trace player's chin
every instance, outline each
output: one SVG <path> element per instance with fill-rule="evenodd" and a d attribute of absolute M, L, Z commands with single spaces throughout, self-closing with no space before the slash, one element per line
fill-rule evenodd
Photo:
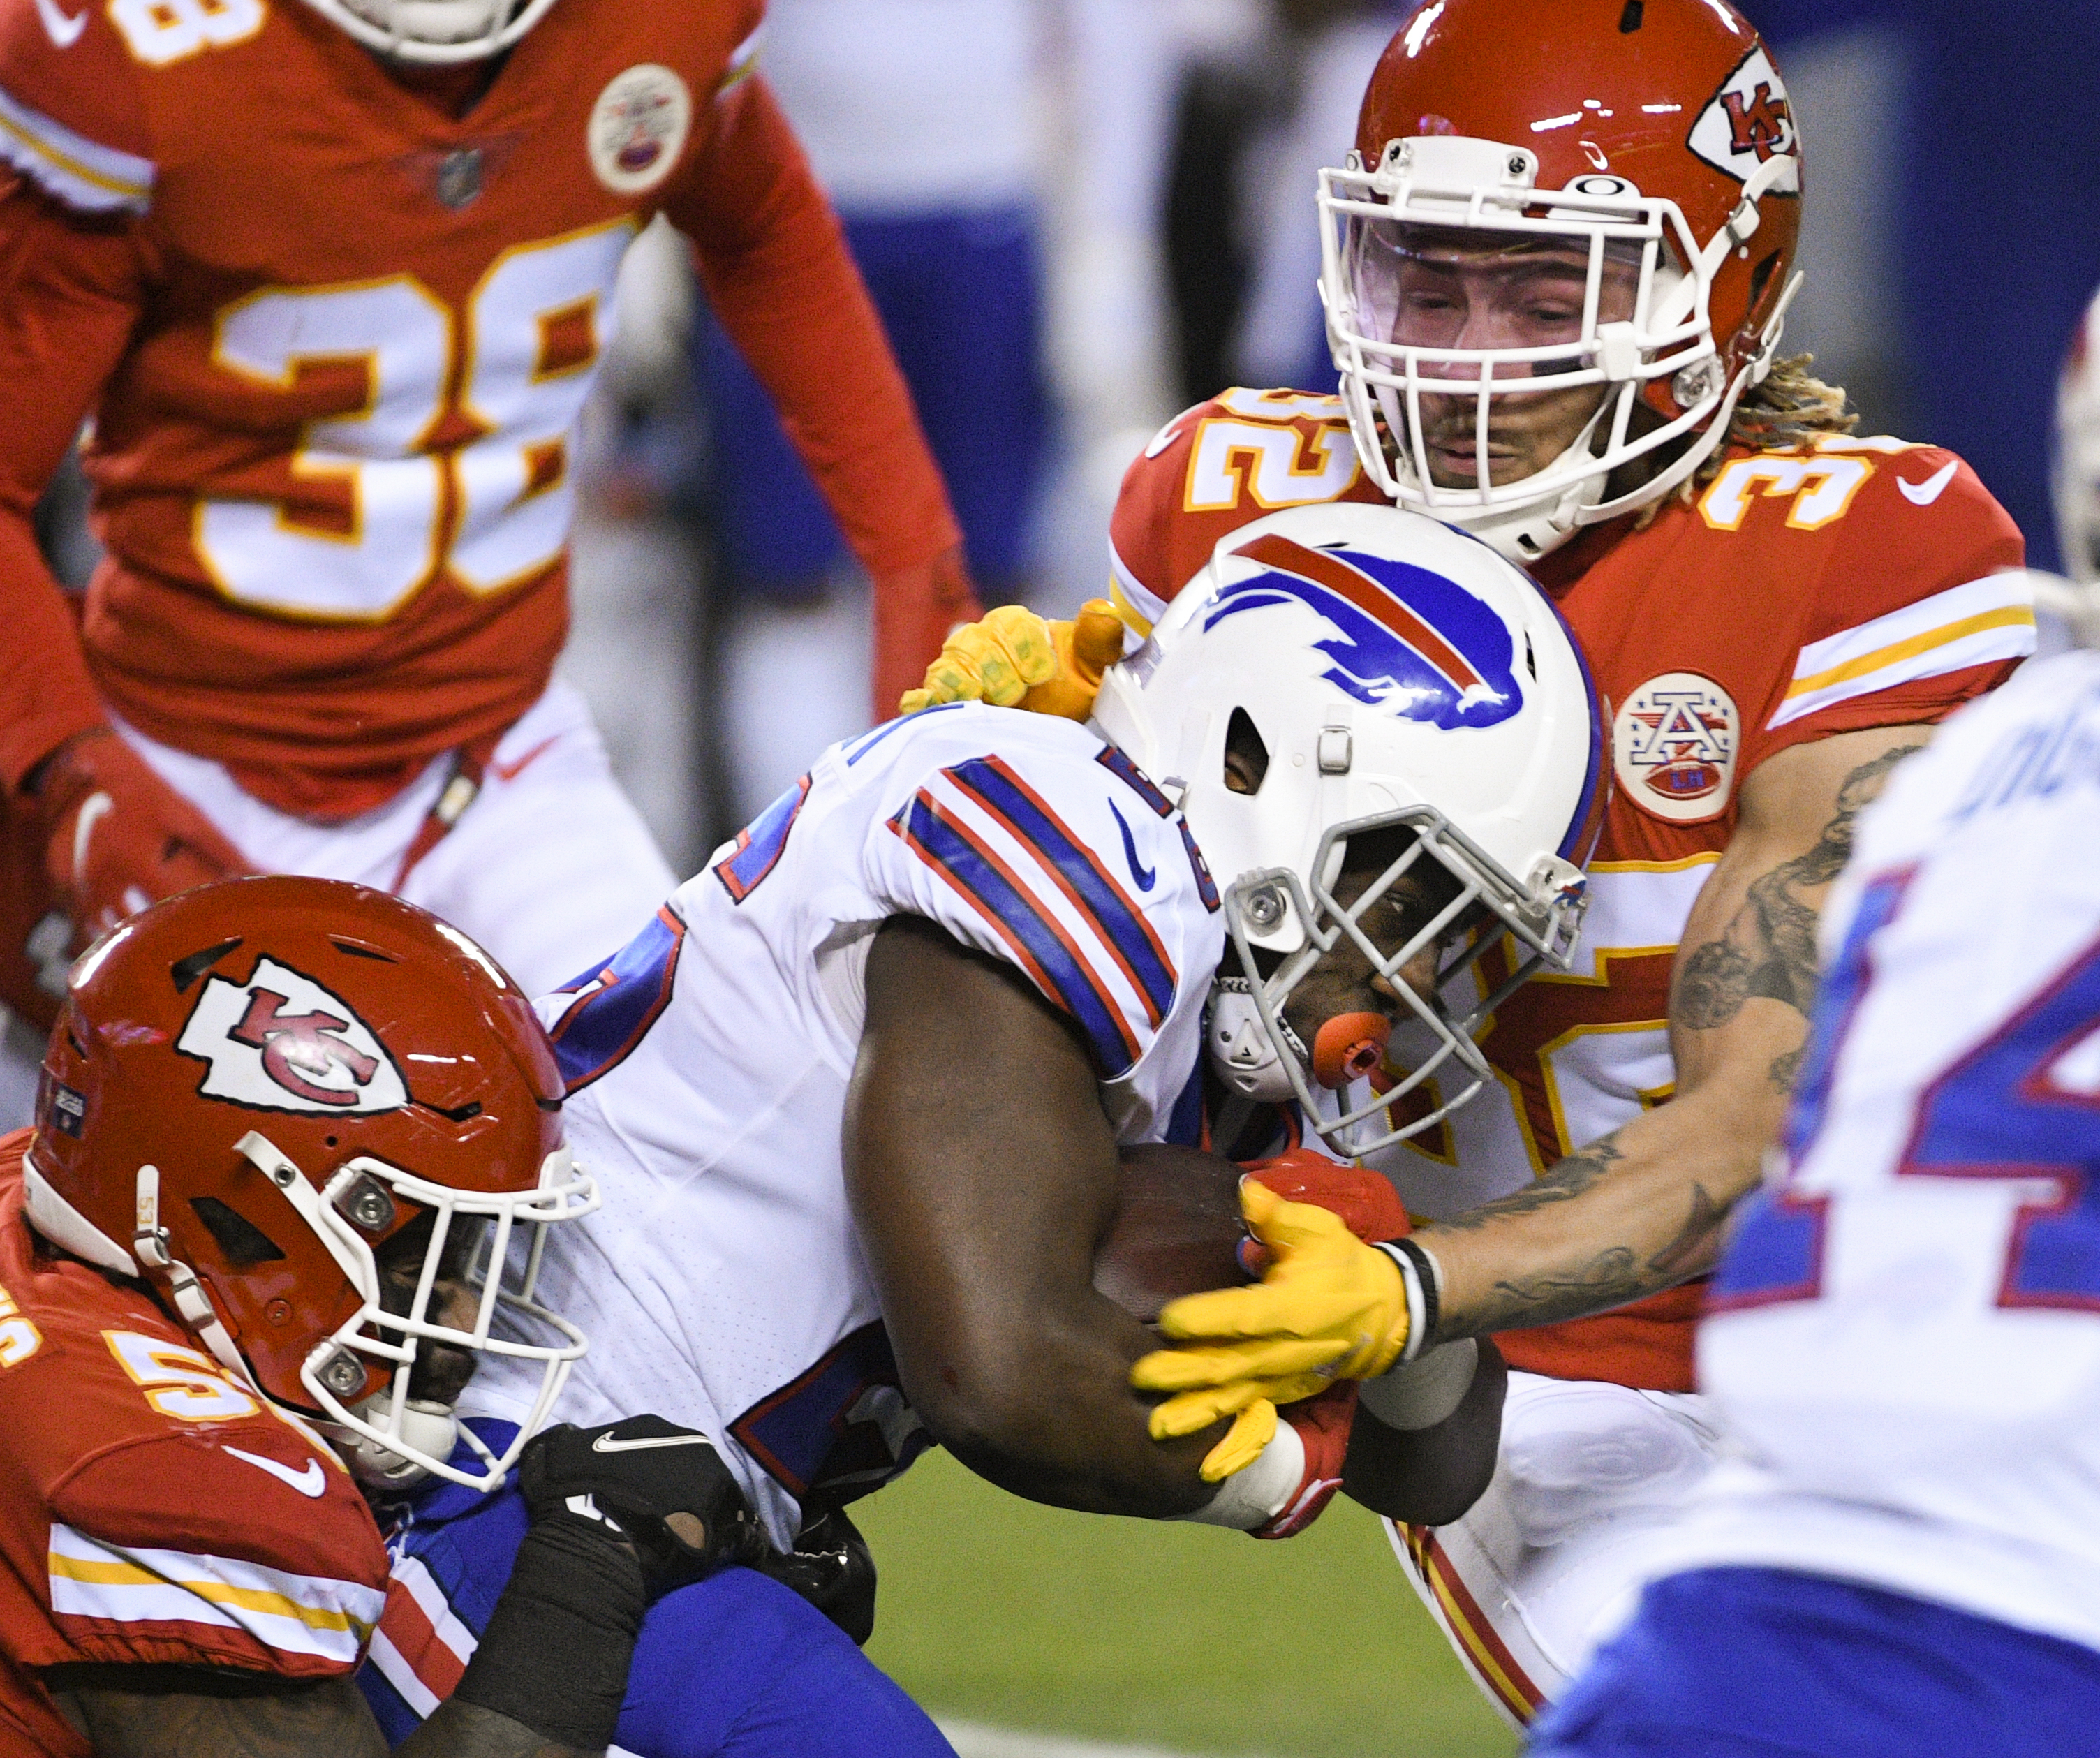
<path fill-rule="evenodd" d="M 421 1341 L 409 1376 L 409 1398 L 452 1408 L 474 1375 L 475 1362 L 473 1352 L 458 1345 L 424 1339 Z"/>

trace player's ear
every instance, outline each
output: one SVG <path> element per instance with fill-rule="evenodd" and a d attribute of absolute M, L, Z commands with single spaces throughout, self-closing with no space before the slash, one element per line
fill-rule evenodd
<path fill-rule="evenodd" d="M 1228 725 L 1224 757 L 1224 784 L 1230 792 L 1251 796 L 1258 793 L 1268 771 L 1269 751 L 1252 720 L 1242 707 L 1233 708 Z"/>

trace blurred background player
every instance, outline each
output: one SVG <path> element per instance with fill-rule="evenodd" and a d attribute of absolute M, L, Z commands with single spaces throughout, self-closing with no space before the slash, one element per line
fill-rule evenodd
<path fill-rule="evenodd" d="M 581 700 L 549 675 L 564 637 L 573 426 L 607 338 L 608 295 L 630 238 L 659 212 L 686 234 L 721 319 L 774 397 L 876 587 L 878 692 L 893 700 L 970 594 L 946 496 L 837 226 L 753 63 L 760 7 L 686 5 L 636 15 L 594 0 L 248 0 L 66 14 L 12 0 L 0 10 L 0 148 L 13 172 L 0 210 L 0 373 L 16 391 L 0 443 L 6 487 L 0 581 L 12 638 L 0 663 L 0 770 L 14 828 L 42 859 L 75 944 L 153 896 L 249 867 L 298 869 L 398 889 L 481 936 L 536 990 L 561 980 L 668 890 L 672 875 L 615 784 Z M 96 418 L 86 460 L 107 554 L 76 623 L 35 548 L 29 519 L 35 500 L 87 413 Z"/>
<path fill-rule="evenodd" d="M 1715 1278 L 1698 1345 L 1701 1380 L 1729 1446 L 1689 1510 L 1630 1626 L 1612 1640 L 1539 1731 L 1533 1751 L 1566 1758 L 1668 1752 L 1692 1758 L 1984 1750 L 2015 1758 L 2065 1758 L 2089 1748 L 2100 1702 L 2100 1442 L 2090 1418 L 2100 1373 L 2100 893 L 2091 881 L 2100 809 L 2100 656 L 2088 650 L 2037 660 L 1995 697 L 1956 718 L 1868 814 L 1821 930 L 1829 966 L 1785 1143 L 1785 1173 L 1746 1207 Z"/>
<path fill-rule="evenodd" d="M 1352 1425 L 1352 1394 L 1298 1404 L 1286 1421 L 1259 1401 L 1162 1442 L 1126 1377 L 1152 1333 L 1096 1286 L 1096 1260 L 1123 1189 L 1118 1145 L 1201 1139 L 1207 1014 L 1230 925 L 1242 994 L 1254 965 L 1286 966 L 1274 1009 L 1244 1023 L 1270 1061 L 1327 1088 L 1428 1004 L 1443 953 L 1490 914 L 1552 957 L 1564 957 L 1582 897 L 1573 863 L 1600 788 L 1596 705 L 1561 625 L 1518 571 L 1436 523 L 1383 508 L 1321 507 L 1267 521 L 1190 596 L 1145 688 L 1121 691 L 1113 744 L 1065 719 L 962 705 L 896 722 L 832 750 L 584 986 L 544 1000 L 578 1142 L 607 1185 L 609 1207 L 541 1265 L 542 1290 L 602 1339 L 567 1395 L 578 1420 L 594 1421 L 647 1385 L 651 1407 L 717 1440 L 779 1550 L 826 1528 L 851 1541 L 838 1510 L 892 1478 L 935 1442 L 1000 1486 L 1053 1505 L 1291 1535 L 1342 1486 L 1380 1509 L 1464 1507 L 1490 1470 L 1499 1358 L 1474 1346 L 1359 1366 L 1372 1416 Z M 470 1627 L 514 1542 L 488 1512 L 448 1504 L 410 1543 Z M 683 1687 L 672 1678 L 619 1731 L 629 1750 L 659 1751 Z M 1394 690 L 1353 720 L 1352 686 L 1309 642 L 1321 633 Z M 531 1389 L 500 1370 L 476 1385 L 476 1416 L 518 1420 Z M 1280 1237 L 1318 1211 L 1250 1196 Z M 1425 665 L 1403 642 L 1435 629 L 1445 669 Z M 1479 1061 L 1461 1027 L 1445 1027 L 1448 1057 Z"/>
<path fill-rule="evenodd" d="M 536 1315 L 543 1337 L 523 1353 L 551 1394 L 581 1349 L 581 1336 L 533 1301 L 530 1283 L 474 1275 L 488 1230 L 544 1236 L 596 1205 L 562 1137 L 558 1073 L 524 998 L 475 945 L 414 908 L 359 886 L 274 877 L 194 892 L 145 912 L 77 968 L 50 1046 L 38 1125 L 0 1142 L 0 1728 L 11 1750 L 66 1758 L 382 1753 L 388 1747 L 351 1681 L 386 1600 L 389 1559 L 364 1498 L 393 1495 L 451 1451 L 452 1402 L 488 1349 L 484 1318 L 498 1301 Z M 468 1667 L 452 1707 L 404 1749 L 420 1754 L 554 1754 L 603 1749 L 646 1601 L 709 1566 L 747 1522 L 738 1492 L 703 1438 L 648 1423 L 651 1451 L 591 1455 L 572 1442 L 527 1456 L 530 1521 L 483 1654 Z M 686 1545 L 668 1522 L 699 1517 L 719 1536 Z M 463 1482 L 501 1472 L 509 1457 L 466 1457 Z M 578 1515 L 568 1499 L 584 1491 L 626 1525 Z"/>
<path fill-rule="evenodd" d="M 1757 1182 L 1760 1147 L 1781 1114 L 1815 979 L 1813 921 L 1849 846 L 1852 817 L 1932 723 L 2001 680 L 2034 642 L 2018 532 L 1959 459 L 1938 448 L 1852 435 L 1842 395 L 1776 353 L 1798 218 L 1799 144 L 1782 76 L 1748 23 L 1695 0 L 1544 10 L 1524 0 L 1451 0 L 1405 27 L 1370 81 L 1351 164 L 1324 175 L 1325 295 L 1342 395 L 1235 390 L 1170 422 L 1128 473 L 1112 530 L 1118 607 L 1141 636 L 1227 532 L 1281 503 L 1392 499 L 1445 517 L 1529 565 L 1556 601 L 1616 712 L 1613 799 L 1590 876 L 1594 902 L 1571 972 L 1531 984 L 1498 1007 L 1481 1044 L 1501 1080 L 1449 1121 L 1374 1156 L 1415 1212 L 1445 1220 L 1419 1237 L 1441 1276 L 1437 1338 L 1501 1331 L 1513 1371 L 1502 1473 L 1465 1522 L 1396 1536 L 1412 1579 L 1491 1700 L 1520 1720 L 1560 1686 L 1634 1582 L 1656 1528 L 1710 1462 L 1713 1431 L 1692 1391 L 1690 1327 L 1727 1208 Z M 934 698 L 972 688 L 973 634 L 929 675 Z M 1461 1014 L 1502 974 L 1492 954 L 1446 1003 Z M 1397 1034 L 1389 1079 L 1410 1072 L 1419 1052 Z M 1397 1278 L 1363 1259 L 1390 1298 Z"/>
<path fill-rule="evenodd" d="M 993 602 L 1030 596 L 1046 519 L 1061 524 L 1060 449 L 1083 453 L 1111 431 L 1153 426 L 1165 410 L 1154 228 L 1167 96 L 1167 24 L 1159 0 L 785 0 L 768 11 L 767 75 L 845 226 L 847 242 L 880 314 L 956 508 L 973 573 Z M 693 340 L 700 411 L 708 431 L 702 497 L 727 600 L 712 666 L 735 824 L 748 820 L 826 744 L 864 730 L 858 703 L 820 687 L 858 664 L 863 584 L 758 384 L 719 325 L 704 314 Z M 1102 506 L 1092 507 L 1088 537 L 1096 543 Z"/>

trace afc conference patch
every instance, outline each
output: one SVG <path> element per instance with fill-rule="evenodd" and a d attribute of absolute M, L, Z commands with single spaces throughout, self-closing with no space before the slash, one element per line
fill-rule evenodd
<path fill-rule="evenodd" d="M 1729 803 L 1740 740 L 1740 713 L 1728 693 L 1713 680 L 1694 672 L 1670 672 L 1653 677 L 1632 691 L 1616 714 L 1613 730 L 1615 774 L 1620 790 L 1642 810 L 1667 822 L 1690 824 L 1720 815 Z"/>

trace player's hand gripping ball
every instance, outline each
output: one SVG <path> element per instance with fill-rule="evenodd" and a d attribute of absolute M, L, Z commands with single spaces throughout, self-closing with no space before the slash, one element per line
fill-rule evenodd
<path fill-rule="evenodd" d="M 1286 1403 L 1320 1393 L 1337 1380 L 1368 1378 L 1383 1372 L 1397 1358 L 1407 1341 L 1409 1318 L 1404 1284 L 1392 1257 L 1360 1240 L 1340 1217 L 1324 1208 L 1285 1200 L 1251 1176 L 1242 1186 L 1241 1201 L 1248 1225 L 1272 1260 L 1260 1284 L 1191 1295 L 1167 1305 L 1158 1317 L 1160 1332 L 1179 1345 L 1143 1357 L 1132 1369 L 1132 1382 L 1138 1389 L 1173 1394 L 1151 1414 L 1150 1432 L 1160 1440 L 1191 1433 L 1264 1402 Z"/>
<path fill-rule="evenodd" d="M 1082 721 L 1091 714 L 1105 669 L 1122 655 L 1125 625 L 1106 600 L 1089 600 L 1071 621 L 1048 621 L 1017 604 L 999 607 L 977 621 L 953 631 L 925 674 L 922 687 L 903 694 L 898 711 L 907 715 L 930 707 L 973 700 Z"/>
<path fill-rule="evenodd" d="M 544 1430 L 529 1443 L 520 1460 L 518 1484 L 535 1521 L 564 1511 L 603 1521 L 634 1544 L 651 1601 L 733 1564 L 755 1561 L 765 1549 L 762 1531 L 735 1478 L 707 1437 L 651 1415 L 585 1430 L 564 1423 Z"/>

